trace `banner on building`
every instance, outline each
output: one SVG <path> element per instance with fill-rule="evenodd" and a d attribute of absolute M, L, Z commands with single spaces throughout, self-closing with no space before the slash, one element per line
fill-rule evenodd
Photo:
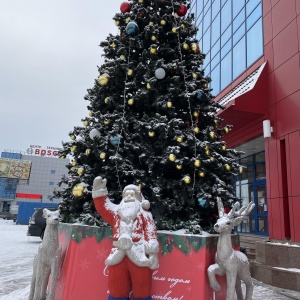
<path fill-rule="evenodd" d="M 0 158 L 0 177 L 13 178 L 25 180 L 28 180 L 30 176 L 31 166 L 31 161 L 14 159 Z"/>

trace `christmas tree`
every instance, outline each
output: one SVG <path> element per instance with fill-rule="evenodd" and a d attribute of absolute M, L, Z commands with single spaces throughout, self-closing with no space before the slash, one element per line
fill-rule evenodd
<path fill-rule="evenodd" d="M 133 0 L 121 4 L 120 11 L 113 18 L 120 31 L 117 35 L 110 34 L 100 45 L 103 49 L 105 59 L 99 70 L 99 76 L 85 98 L 88 103 L 89 115 L 83 119 L 83 127 L 75 127 L 70 134 L 70 141 L 63 143 L 62 157 L 72 154 L 73 160 L 68 166 L 70 175 L 61 180 L 68 185 L 54 195 L 64 198 L 59 207 L 64 222 L 83 222 L 89 224 L 101 224 L 100 217 L 95 213 L 91 193 L 93 179 L 99 175 L 106 179 L 110 199 L 117 203 L 121 200 L 122 190 L 127 184 L 135 184 L 139 186 L 144 197 L 150 201 L 152 211 L 158 229 L 175 230 L 183 228 L 192 233 L 201 233 L 201 227 L 211 225 L 213 214 L 216 210 L 216 197 L 220 196 L 224 204 L 228 204 L 235 199 L 232 178 L 242 167 L 235 162 L 237 152 L 226 148 L 226 143 L 221 139 L 232 127 L 221 125 L 222 120 L 215 115 L 221 107 L 213 99 L 209 86 L 210 78 L 206 77 L 202 66 L 205 56 L 199 48 L 193 14 L 190 10 L 190 0 Z"/>

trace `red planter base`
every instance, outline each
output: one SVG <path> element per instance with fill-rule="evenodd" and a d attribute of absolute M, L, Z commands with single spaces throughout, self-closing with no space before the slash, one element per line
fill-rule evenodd
<path fill-rule="evenodd" d="M 219 292 L 214 293 L 209 284 L 207 274 L 207 270 L 208 266 L 214 263 L 214 258 L 218 237 L 217 235 L 206 236 L 184 235 L 180 235 L 169 232 L 158 232 L 158 236 L 160 244 L 159 263 L 159 268 L 153 271 L 152 294 L 153 300 L 157 299 L 176 300 L 182 299 L 191 300 L 212 300 L 216 299 L 221 300 L 226 299 L 226 280 L 225 276 L 217 278 L 223 289 Z M 56 287 L 56 300 L 80 300 L 84 299 L 95 300 L 104 300 L 108 298 L 107 277 L 107 269 L 104 262 L 110 252 L 112 244 L 110 237 L 112 229 L 95 227 L 66 224 L 60 224 L 59 229 L 59 237 L 63 250 L 63 256 L 59 278 Z M 234 248 L 238 248 L 239 244 L 238 235 L 232 235 Z"/>

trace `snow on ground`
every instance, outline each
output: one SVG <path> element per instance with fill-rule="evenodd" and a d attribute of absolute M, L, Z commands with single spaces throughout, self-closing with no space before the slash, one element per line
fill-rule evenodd
<path fill-rule="evenodd" d="M 29 294 L 32 271 L 32 267 L 33 259 L 37 252 L 38 247 L 41 242 L 40 238 L 36 237 L 26 237 L 27 225 L 15 225 L 13 221 L 0 219 L 0 300 L 27 300 Z M 267 286 L 256 283 L 254 290 L 253 300 L 277 300 L 300 299 L 298 298 L 290 298 L 277 293 L 272 287 Z M 195 300 L 206 300 L 204 299 L 192 299 Z"/>

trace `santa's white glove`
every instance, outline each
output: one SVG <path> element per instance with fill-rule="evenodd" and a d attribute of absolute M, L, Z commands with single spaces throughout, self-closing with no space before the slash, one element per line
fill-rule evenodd
<path fill-rule="evenodd" d="M 107 194 L 107 190 L 106 186 L 107 180 L 101 178 L 103 177 L 99 176 L 95 178 L 93 184 L 93 189 L 92 194 L 93 198 L 96 198 L 102 196 L 106 196 Z"/>
<path fill-rule="evenodd" d="M 149 257 L 149 267 L 150 269 L 154 269 L 158 268 L 159 265 L 158 256 L 157 254 L 150 254 Z"/>

